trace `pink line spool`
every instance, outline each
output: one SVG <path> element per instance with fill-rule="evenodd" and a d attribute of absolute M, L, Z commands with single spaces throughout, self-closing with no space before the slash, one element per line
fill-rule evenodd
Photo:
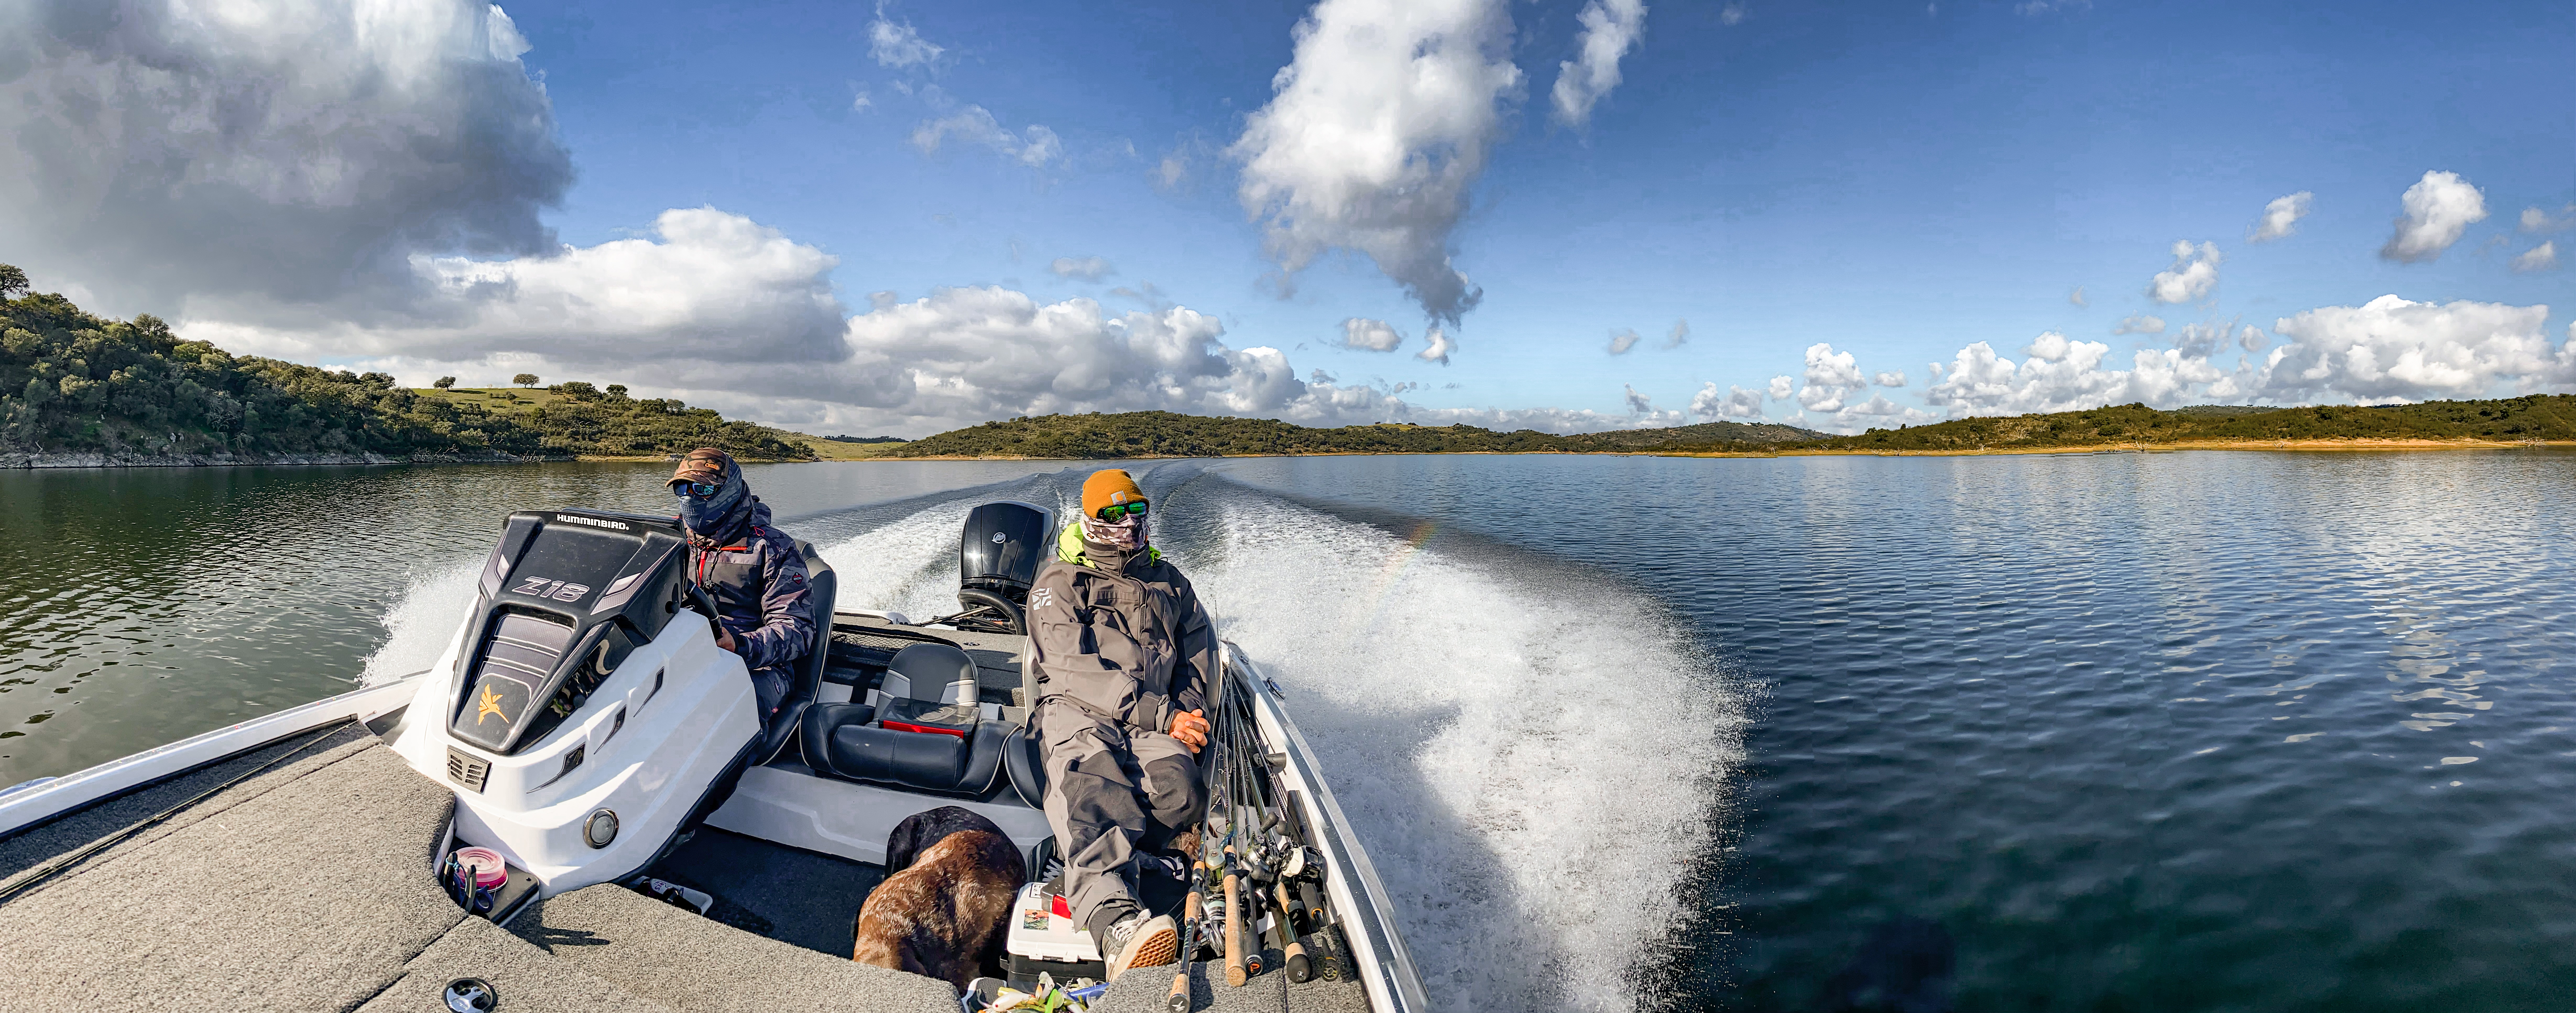
<path fill-rule="evenodd" d="M 507 882 L 508 874 L 505 861 L 496 851 L 482 847 L 467 847 L 458 850 L 455 854 L 456 861 L 472 871 L 478 888 L 496 889 Z"/>

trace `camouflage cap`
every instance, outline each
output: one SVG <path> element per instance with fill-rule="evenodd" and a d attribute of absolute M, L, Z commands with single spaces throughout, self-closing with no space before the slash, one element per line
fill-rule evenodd
<path fill-rule="evenodd" d="M 700 448 L 683 455 L 669 482 L 686 482 L 722 483 L 726 474 L 734 468 L 735 462 L 723 451 L 713 448 Z"/>

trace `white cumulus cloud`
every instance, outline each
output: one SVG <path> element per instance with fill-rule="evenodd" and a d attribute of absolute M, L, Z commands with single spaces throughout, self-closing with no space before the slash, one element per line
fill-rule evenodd
<path fill-rule="evenodd" d="M 2222 256 L 2214 244 L 2205 242 L 2196 247 L 2188 241 L 2177 241 L 2172 248 L 2174 263 L 2168 270 L 2155 274 L 2146 290 L 2149 297 L 2160 303 L 2175 304 L 2193 301 L 2206 297 L 2214 288 L 2218 279 L 2217 268 Z"/>
<path fill-rule="evenodd" d="M 502 10 L 479 0 L 269 0 L 259 4 L 193 0 L 107 5 L 89 0 L 18 0 L 0 7 L 0 231 L 13 262 L 87 292 L 91 311 L 176 317 L 208 303 L 344 304 L 361 309 L 397 306 L 415 297 L 410 259 L 416 253 L 543 254 L 557 245 L 538 212 L 559 202 L 574 177 L 545 91 L 520 61 L 528 45 Z"/>
<path fill-rule="evenodd" d="M 909 23 L 895 23 L 885 16 L 885 3 L 877 4 L 875 20 L 870 25 L 870 54 L 881 65 L 892 68 L 928 66 L 944 52 L 944 48 L 923 39 Z"/>
<path fill-rule="evenodd" d="M 1775 401 L 1788 401 L 1793 395 L 1794 379 L 1787 375 L 1778 375 L 1768 380 L 1766 388 L 1767 397 Z"/>
<path fill-rule="evenodd" d="M 1387 322 L 1369 318 L 1346 318 L 1341 325 L 1342 331 L 1341 346 L 1351 349 L 1378 352 L 1394 352 L 1403 341 L 1403 335 Z"/>
<path fill-rule="evenodd" d="M 2395 220 L 2395 232 L 2379 253 L 2383 259 L 2410 263 L 2432 261 L 2461 238 L 2468 226 L 2487 218 L 2482 192 L 2454 172 L 2428 171 L 2401 195 L 2402 214 Z"/>
<path fill-rule="evenodd" d="M 1049 264 L 1049 271 L 1057 276 L 1091 282 L 1096 282 L 1115 272 L 1109 261 L 1100 256 L 1058 257 Z"/>
<path fill-rule="evenodd" d="M 2248 242 L 2266 242 L 2287 237 L 2295 233 L 2295 223 L 2310 212 L 2313 202 L 2313 192 L 2302 191 L 2277 198 L 2269 202 L 2248 234 Z"/>
<path fill-rule="evenodd" d="M 1891 388 L 1901 388 L 1906 386 L 1908 382 L 1908 376 L 1901 370 L 1875 372 L 1872 380 L 1879 386 Z"/>
<path fill-rule="evenodd" d="M 1435 362 L 1445 366 L 1456 349 L 1455 339 L 1442 328 L 1434 325 L 1427 331 L 1428 347 L 1417 353 L 1418 358 L 1427 362 Z"/>
<path fill-rule="evenodd" d="M 2523 232 L 2538 234 L 2559 231 L 2576 224 L 2576 204 L 2570 204 L 2557 217 L 2537 206 L 2528 207 L 2519 215 L 2519 226 Z"/>
<path fill-rule="evenodd" d="M 1004 128 L 992 114 L 982 106 L 969 104 L 946 116 L 924 122 L 917 126 L 910 138 L 911 143 L 925 154 L 935 154 L 949 136 L 988 147 L 1033 169 L 1063 157 L 1061 139 L 1053 130 L 1043 125 L 1032 124 L 1019 134 Z"/>
<path fill-rule="evenodd" d="M 1763 419 L 1765 392 L 1732 385 L 1722 393 L 1714 382 L 1707 382 L 1694 398 L 1689 412 L 1705 421 L 1715 421 L 1723 419 Z"/>
<path fill-rule="evenodd" d="M 1819 342 L 1808 347 L 1804 354 L 1803 384 L 1797 395 L 1798 403 L 1807 411 L 1831 413 L 1842 409 L 1850 396 L 1866 388 L 1868 381 L 1857 366 L 1855 354 L 1848 352 L 1837 352 L 1830 343 Z"/>
<path fill-rule="evenodd" d="M 1558 78 L 1550 92 L 1556 121 L 1577 128 L 1587 123 L 1593 107 L 1622 81 L 1619 62 L 1639 41 L 1647 9 L 1641 0 L 1589 0 L 1576 16 L 1581 28 L 1576 41 L 1578 59 L 1560 63 Z M 1742 18 L 1739 4 L 1721 15 L 1730 26 Z"/>
<path fill-rule="evenodd" d="M 560 368 L 651 371 L 739 364 L 822 363 L 841 359 L 844 308 L 833 294 L 829 276 L 837 259 L 742 217 L 704 207 L 670 210 L 657 217 L 653 239 L 617 240 L 586 248 L 561 248 L 552 256 L 488 261 L 462 257 L 417 257 L 411 265 L 424 296 L 405 315 L 269 314 L 249 319 L 222 316 L 181 318 L 180 332 L 232 350 L 295 359 L 356 356 L 468 363 L 499 355 L 535 354 Z"/>
<path fill-rule="evenodd" d="M 2518 272 L 2535 272 L 2555 269 L 2558 265 L 2553 241 L 2547 241 L 2515 257 L 2511 263 L 2511 268 Z"/>
<path fill-rule="evenodd" d="M 2528 385 L 2569 379 L 2565 349 L 2551 349 L 2544 329 L 2549 307 L 2456 301 L 2448 304 L 2417 303 L 2387 294 L 2358 307 L 2323 307 L 2278 320 L 2272 330 L 2288 342 L 2270 353 L 2257 387 L 2261 396 L 2289 403 L 2338 395 L 2369 403 L 2482 397 L 2503 380 L 2519 380 Z"/>
<path fill-rule="evenodd" d="M 1468 207 L 1469 191 L 1506 127 L 1505 108 L 1518 100 L 1522 78 L 1510 55 L 1512 27 L 1507 0 L 1454 0 L 1418 4 L 1399 0 L 1321 0 L 1295 28 L 1293 61 L 1273 78 L 1273 100 L 1252 115 L 1229 152 L 1243 163 L 1239 200 L 1264 226 L 1266 252 L 1279 265 L 1282 290 L 1289 290 L 1296 274 L 1329 249 L 1362 252 L 1418 302 L 1433 321 L 1454 327 L 1482 295 L 1452 263 L 1448 240 Z"/>

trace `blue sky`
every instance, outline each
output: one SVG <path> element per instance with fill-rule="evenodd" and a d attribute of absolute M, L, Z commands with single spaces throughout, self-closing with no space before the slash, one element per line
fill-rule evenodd
<path fill-rule="evenodd" d="M 907 432 L 1019 411 L 1167 407 L 1335 422 L 1378 417 L 1573 428 L 1763 417 L 1836 428 L 2117 400 L 2343 402 L 2571 389 L 2565 271 L 2528 256 L 2576 211 L 2576 92 L 2565 78 L 2576 13 L 2563 4 L 2438 9 L 2380 4 L 1653 3 L 1339 0 L 1311 5 L 503 3 L 573 171 L 569 185 L 533 190 L 540 222 L 573 249 L 654 236 L 666 210 L 714 208 L 837 261 L 803 260 L 837 306 L 817 322 L 754 311 L 729 326 L 719 292 L 693 312 L 702 347 L 648 333 L 631 342 L 670 368 L 565 350 L 530 311 L 464 324 L 388 323 L 339 303 L 167 291 L 125 297 L 105 271 L 56 271 L 60 284 L 191 322 L 218 340 L 310 360 L 472 373 L 533 360 L 563 374 L 612 373 L 808 429 L 874 425 Z M 1274 102 L 1274 76 L 1301 59 L 1309 79 L 1365 77 L 1368 52 L 1300 56 L 1293 31 L 1302 19 L 1383 28 L 1435 7 L 1432 30 L 1485 32 L 1485 70 L 1518 71 L 1518 84 L 1484 97 L 1483 153 L 1453 226 L 1426 232 L 1483 295 L 1448 328 L 1457 345 L 1446 363 L 1423 360 L 1430 314 L 1375 262 L 1331 241 L 1283 297 L 1279 266 L 1244 201 L 1247 118 Z M 1100 368 L 1155 373 L 1122 394 L 1053 377 L 988 379 L 902 363 L 902 348 L 929 341 L 964 359 L 1081 358 L 1097 331 L 972 336 L 938 292 L 962 288 L 1009 292 L 1041 310 L 1088 298 L 1110 322 L 1147 315 L 1228 365 L 1151 366 L 1112 356 Z M 914 372 L 902 393 L 865 378 L 775 392 L 731 377 L 722 331 L 828 330 L 831 316 L 853 320 L 847 338 L 781 339 L 775 358 Z M 1938 394 L 1931 369 L 1979 342 L 2012 361 L 2046 333 L 2109 346 L 2099 365 Z M 1586 9 L 1639 26 L 1585 123 L 1557 115 L 1550 91 L 1582 45 Z M 2406 192 L 2434 172 L 2484 211 L 2426 258 L 2384 257 Z M 2181 351 L 2213 372 L 2180 387 L 2128 378 L 2134 353 L 2176 348 L 2188 323 L 2227 329 Z M 2214 246 L 2216 283 L 2169 304 L 2147 294 L 2177 241 Z M 1308 389 L 1250 396 L 1243 349 L 1274 348 Z M 1348 318 L 1384 321 L 1406 337 L 1392 353 L 1336 347 Z M 992 144 L 953 130 L 926 152 L 919 132 L 977 107 L 1007 134 Z M 2248 242 L 2267 201 L 2311 194 L 2290 235 Z M 550 256 L 531 248 L 469 251 L 489 274 Z M 2460 369 L 2392 379 L 2387 365 L 2410 350 Z M 1091 281 L 1050 271 L 1056 258 L 1101 258 L 1115 271 Z M 1813 395 L 1716 405 L 1781 377 Z M 2113 333 L 2123 319 L 2160 319 L 2161 333 Z M 976 396 L 923 402 L 941 384 L 975 386 Z M 1309 143 L 1303 186 L 1334 160 Z M 464 249 L 414 241 L 413 262 Z M 2461 310 L 2365 304 L 2384 295 Z M 1608 351 L 1622 328 L 1641 336 L 1625 355 Z M 876 311 L 922 303 L 905 321 Z"/>

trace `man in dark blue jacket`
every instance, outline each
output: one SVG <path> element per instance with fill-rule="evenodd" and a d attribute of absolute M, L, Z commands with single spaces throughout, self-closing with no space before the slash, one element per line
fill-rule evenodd
<path fill-rule="evenodd" d="M 679 519 L 688 535 L 690 577 L 716 604 L 723 633 L 716 644 L 740 655 L 751 672 L 761 722 L 767 727 L 791 683 L 787 671 L 810 652 L 816 623 L 806 565 L 792 538 L 770 525 L 770 509 L 748 490 L 739 466 L 726 452 L 703 447 L 684 456 L 668 485 L 680 499 Z"/>

